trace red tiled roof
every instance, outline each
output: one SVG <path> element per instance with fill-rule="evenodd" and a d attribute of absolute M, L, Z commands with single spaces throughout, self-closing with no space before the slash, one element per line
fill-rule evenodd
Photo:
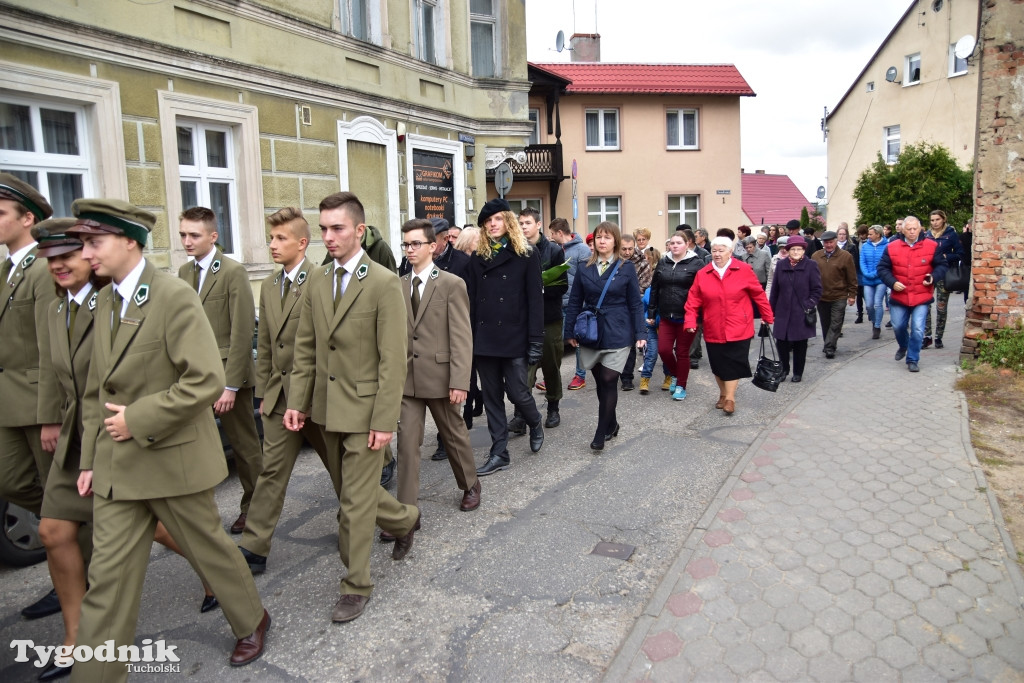
<path fill-rule="evenodd" d="M 552 72 L 572 81 L 567 89 L 567 93 L 691 94 L 751 96 L 756 95 L 734 65 L 639 64 L 588 62 L 534 64 L 546 71 Z"/>
<path fill-rule="evenodd" d="M 787 175 L 780 175 L 743 173 L 741 182 L 743 211 L 753 225 L 785 223 L 793 219 L 799 219 L 802 207 L 807 206 L 809 213 L 815 208 L 802 194 Z"/>

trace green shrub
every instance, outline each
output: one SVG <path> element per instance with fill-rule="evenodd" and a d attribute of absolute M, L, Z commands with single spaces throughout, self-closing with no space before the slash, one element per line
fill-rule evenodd
<path fill-rule="evenodd" d="M 982 340 L 979 344 L 979 360 L 995 367 L 1003 367 L 1011 369 L 1017 372 L 1024 372 L 1024 322 L 1018 321 L 1015 326 L 997 330 L 991 339 Z"/>

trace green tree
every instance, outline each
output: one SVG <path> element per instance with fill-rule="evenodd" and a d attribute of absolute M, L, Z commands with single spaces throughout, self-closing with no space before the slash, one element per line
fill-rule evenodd
<path fill-rule="evenodd" d="M 972 196 L 973 172 L 970 167 L 963 170 L 945 147 L 928 143 L 906 145 L 895 164 L 888 165 L 879 153 L 875 162 L 861 174 L 853 194 L 858 204 L 857 224 L 893 224 L 896 219 L 911 215 L 918 216 L 927 230 L 929 212 L 936 209 L 945 211 L 949 224 L 960 230 L 972 214 Z"/>
<path fill-rule="evenodd" d="M 803 234 L 804 230 L 808 226 L 810 221 L 808 209 L 806 206 L 801 208 L 801 212 L 799 220 L 800 228 L 800 233 Z"/>

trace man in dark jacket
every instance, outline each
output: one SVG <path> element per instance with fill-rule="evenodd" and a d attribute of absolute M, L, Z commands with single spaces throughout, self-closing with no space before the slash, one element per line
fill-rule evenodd
<path fill-rule="evenodd" d="M 812 257 L 819 267 L 823 289 L 822 296 L 817 306 L 824 340 L 824 354 L 830 359 L 835 357 L 837 342 L 841 334 L 847 306 L 855 305 L 857 290 L 857 278 L 856 267 L 851 256 L 848 252 L 838 248 L 837 232 L 827 231 L 822 234 L 823 249 L 815 252 Z"/>
<path fill-rule="evenodd" d="M 544 389 L 547 401 L 547 414 L 544 426 L 549 429 L 560 425 L 559 404 L 562 394 L 560 367 L 564 349 L 562 337 L 562 299 L 568 288 L 568 277 L 564 274 L 543 288 L 544 332 L 544 345 L 540 363 L 529 366 L 527 381 L 527 387 L 533 387 L 536 379 L 538 367 L 542 370 L 544 378 Z M 519 225 L 525 237 L 538 253 L 540 260 L 541 273 L 566 262 L 562 248 L 545 237 L 541 231 L 540 214 L 535 209 L 526 208 L 519 215 Z M 526 422 L 517 412 L 509 426 L 511 433 L 525 434 L 527 427 Z"/>

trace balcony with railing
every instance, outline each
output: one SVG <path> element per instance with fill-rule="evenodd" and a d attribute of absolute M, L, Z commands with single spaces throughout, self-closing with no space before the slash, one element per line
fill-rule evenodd
<path fill-rule="evenodd" d="M 508 162 L 513 172 L 513 177 L 517 180 L 560 181 L 564 178 L 563 169 L 562 146 L 559 142 L 554 144 L 547 144 L 529 145 L 524 148 L 525 158 L 520 161 L 509 158 Z M 488 180 L 494 181 L 494 169 L 488 169 L 487 174 Z"/>

